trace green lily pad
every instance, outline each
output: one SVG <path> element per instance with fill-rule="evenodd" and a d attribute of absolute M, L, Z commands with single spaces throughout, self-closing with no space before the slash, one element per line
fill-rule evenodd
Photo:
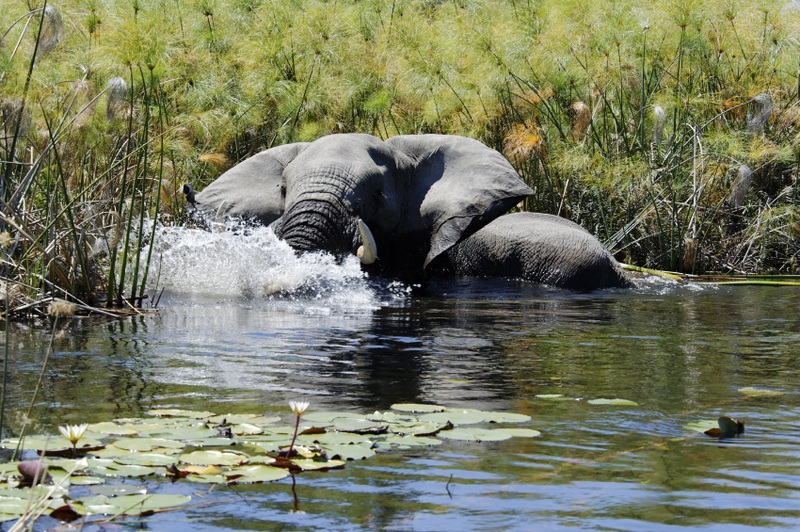
<path fill-rule="evenodd" d="M 538 394 L 534 396 L 539 399 L 554 401 L 569 401 L 574 399 L 567 397 L 562 394 Z"/>
<path fill-rule="evenodd" d="M 371 431 L 378 432 L 382 430 L 385 432 L 387 427 L 388 426 L 384 423 L 377 422 L 361 418 L 339 418 L 334 421 L 334 429 L 341 432 L 362 432 Z"/>
<path fill-rule="evenodd" d="M 331 469 L 338 469 L 344 467 L 345 462 L 341 460 L 337 460 L 317 461 L 309 459 L 301 459 L 299 460 L 292 460 L 292 463 L 304 471 L 322 470 Z"/>
<path fill-rule="evenodd" d="M 510 434 L 514 437 L 519 437 L 532 438 L 541 436 L 541 432 L 537 430 L 525 428 L 502 428 L 503 431 Z"/>
<path fill-rule="evenodd" d="M 297 441 L 304 444 L 311 443 L 316 443 L 323 446 L 336 445 L 361 444 L 371 444 L 372 438 L 368 435 L 364 435 L 348 432 L 331 431 L 321 434 L 298 436 Z"/>
<path fill-rule="evenodd" d="M 626 406 L 638 406 L 638 403 L 629 400 L 617 398 L 613 399 L 608 399 L 601 398 L 597 399 L 592 399 L 587 401 L 589 404 L 596 405 Z"/>
<path fill-rule="evenodd" d="M 391 424 L 389 428 L 392 433 L 402 435 L 411 435 L 428 436 L 433 435 L 446 428 L 450 427 L 444 423 L 436 422 L 433 421 L 425 422 L 414 421 L 416 422 L 404 422 Z"/>
<path fill-rule="evenodd" d="M 228 414 L 224 415 L 215 415 L 208 418 L 208 421 L 215 424 L 219 424 L 225 422 L 232 425 L 246 423 L 261 426 L 272 424 L 280 421 L 282 419 L 277 416 L 270 417 L 257 414 Z"/>
<path fill-rule="evenodd" d="M 92 474 L 97 475 L 116 477 L 139 477 L 148 476 L 156 474 L 157 470 L 151 467 L 139 465 L 135 465 L 120 464 L 112 460 L 106 459 L 95 459 L 89 461 L 89 469 Z"/>
<path fill-rule="evenodd" d="M 225 474 L 228 481 L 239 483 L 253 483 L 270 482 L 282 479 L 289 475 L 288 470 L 261 464 L 257 464 L 234 468 Z"/>
<path fill-rule="evenodd" d="M 482 442 L 485 441 L 501 441 L 509 439 L 514 436 L 505 430 L 501 429 L 488 429 L 476 427 L 471 427 L 463 428 L 459 427 L 451 430 L 439 432 L 439 436 L 443 438 L 456 440 Z"/>
<path fill-rule="evenodd" d="M 303 415 L 301 419 L 305 422 L 322 423 L 332 423 L 336 420 L 343 419 L 361 419 L 365 416 L 361 414 L 350 412 L 337 412 L 311 412 Z"/>
<path fill-rule="evenodd" d="M 72 450 L 73 446 L 61 436 L 41 435 L 32 435 L 24 437 L 22 448 L 26 450 L 43 451 L 50 453 L 58 453 Z M 96 448 L 104 445 L 100 440 L 83 438 L 78 442 L 77 449 L 79 450 Z M 0 447 L 10 449 L 14 449 L 19 445 L 20 438 L 9 438 L 0 441 Z"/>
<path fill-rule="evenodd" d="M 178 494 L 168 494 L 157 493 L 153 494 L 135 494 L 110 497 L 103 495 L 97 495 L 71 502 L 74 510 L 84 515 L 96 514 L 115 515 L 122 513 L 126 515 L 138 515 L 148 511 L 184 505 L 192 500 L 190 496 Z"/>
<path fill-rule="evenodd" d="M 381 447 L 388 446 L 408 447 L 423 446 L 432 446 L 441 445 L 442 441 L 438 438 L 410 435 L 392 435 L 377 444 Z"/>
<path fill-rule="evenodd" d="M 683 426 L 685 429 L 697 432 L 704 433 L 709 430 L 714 428 L 718 428 L 718 420 L 703 420 L 700 421 L 689 423 Z"/>
<path fill-rule="evenodd" d="M 402 403 L 390 405 L 390 409 L 402 412 L 419 413 L 428 413 L 441 412 L 446 410 L 446 408 L 438 405 L 426 404 Z"/>
<path fill-rule="evenodd" d="M 151 451 L 158 448 L 162 448 L 181 449 L 186 445 L 180 441 L 155 438 L 121 438 L 114 441 L 112 446 L 129 451 L 144 452 Z"/>
<path fill-rule="evenodd" d="M 249 423 L 240 423 L 231 426 L 231 430 L 233 434 L 241 436 L 242 435 L 252 435 L 261 434 L 265 432 L 265 428 Z"/>
<path fill-rule="evenodd" d="M 373 456 L 377 453 L 370 446 L 362 445 L 330 445 L 332 446 L 326 446 L 327 455 L 332 459 L 337 459 L 346 461 L 351 460 L 362 460 Z"/>
<path fill-rule="evenodd" d="M 125 465 L 138 465 L 152 467 L 161 467 L 170 465 L 175 463 L 179 459 L 174 455 L 169 455 L 157 453 L 130 453 L 130 454 L 113 457 L 113 460 L 117 463 Z"/>
<path fill-rule="evenodd" d="M 167 439 L 185 441 L 220 436 L 217 430 L 209 428 L 204 425 L 186 426 L 179 426 L 165 426 L 154 429 L 143 431 L 139 434 L 139 438 Z"/>
<path fill-rule="evenodd" d="M 379 412 L 377 411 L 365 417 L 367 419 L 372 421 L 389 423 L 408 422 L 416 422 L 417 418 L 416 417 L 406 413 L 401 413 L 389 411 L 385 412 Z"/>
<path fill-rule="evenodd" d="M 530 421 L 532 419 L 529 415 L 505 412 L 482 412 L 485 421 L 492 423 L 522 423 Z"/>
<path fill-rule="evenodd" d="M 449 422 L 455 425 L 464 425 L 481 423 L 485 421 L 484 412 L 470 411 L 445 410 L 447 411 L 425 414 L 419 416 L 419 421 L 443 424 Z"/>
<path fill-rule="evenodd" d="M 107 481 L 104 478 L 95 476 L 75 475 L 71 476 L 69 481 L 71 485 L 98 485 L 103 484 Z"/>
<path fill-rule="evenodd" d="M 122 425 L 112 422 L 102 422 L 88 425 L 88 430 L 97 433 L 107 435 L 130 436 L 137 434 L 139 430 L 129 425 Z"/>
<path fill-rule="evenodd" d="M 762 397 L 779 396 L 784 394 L 780 391 L 760 388 L 750 387 L 745 387 L 737 390 L 741 393 L 749 397 Z"/>
<path fill-rule="evenodd" d="M 148 415 L 164 418 L 177 418 L 205 419 L 214 416 L 214 413 L 205 411 L 196 411 L 177 409 L 155 409 L 147 412 Z"/>
<path fill-rule="evenodd" d="M 208 450 L 199 450 L 180 455 L 180 461 L 184 463 L 196 465 L 207 465 L 230 466 L 239 465 L 247 462 L 249 457 L 242 453 L 228 451 Z"/>

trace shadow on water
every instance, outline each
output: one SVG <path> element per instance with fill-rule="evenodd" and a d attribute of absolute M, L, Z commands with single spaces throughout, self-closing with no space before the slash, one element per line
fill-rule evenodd
<path fill-rule="evenodd" d="M 310 400 L 312 409 L 372 412 L 402 401 L 529 413 L 542 438 L 491 443 L 444 442 L 443 446 L 385 453 L 332 473 L 298 475 L 294 494 L 288 481 L 261 485 L 222 487 L 200 498 L 215 505 L 147 518 L 148 526 L 180 530 L 259 529 L 551 530 L 565 528 L 643 530 L 702 527 L 706 529 L 800 527 L 799 422 L 796 369 L 800 351 L 800 291 L 789 288 L 702 288 L 648 280 L 635 290 L 576 294 L 508 281 L 456 281 L 432 285 L 422 294 L 402 286 L 377 284 L 364 277 L 354 262 L 335 263 L 327 256 L 296 258 L 268 234 L 255 234 L 243 243 L 223 235 L 176 236 L 162 251 L 161 280 L 168 290 L 158 312 L 131 320 L 94 324 L 72 322 L 57 333 L 42 395 L 34 415 L 43 430 L 60 423 L 143 415 L 148 409 L 176 407 L 219 412 L 286 413 L 288 400 Z M 50 336 L 45 330 L 13 330 L 10 391 L 16 412 L 26 407 Z M 747 421 L 744 436 L 723 442 L 688 432 L 684 425 L 725 414 Z M 594 406 L 588 399 L 618 397 L 637 402 L 637 406 Z M 201 493 L 194 486 L 155 482 L 155 490 Z M 746 387 L 766 387 L 782 395 L 752 398 L 739 390 Z M 562 394 L 564 401 L 545 400 L 542 394 Z"/>

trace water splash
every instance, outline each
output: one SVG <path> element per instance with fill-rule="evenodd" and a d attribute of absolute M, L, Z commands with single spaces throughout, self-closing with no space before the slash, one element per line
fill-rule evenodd
<path fill-rule="evenodd" d="M 376 294 L 355 256 L 340 261 L 326 253 L 307 253 L 299 256 L 284 242 L 278 239 L 269 228 L 230 225 L 211 232 L 199 229 L 182 227 L 162 227 L 157 232 L 153 267 L 159 272 L 149 278 L 170 294 L 185 294 L 255 300 L 304 302 L 306 311 L 327 312 L 333 307 L 360 309 L 376 308 L 379 304 Z"/>

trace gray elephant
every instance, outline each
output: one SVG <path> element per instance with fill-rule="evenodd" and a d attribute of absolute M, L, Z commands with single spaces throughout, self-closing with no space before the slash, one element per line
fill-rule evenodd
<path fill-rule="evenodd" d="M 277 236 L 299 251 L 327 251 L 339 255 L 357 253 L 368 271 L 409 282 L 420 282 L 433 275 L 510 276 L 580 290 L 630 285 L 618 264 L 594 237 L 570 221 L 558 222 L 543 216 L 503 215 L 532 192 L 502 155 L 476 140 L 450 135 L 402 135 L 384 141 L 367 134 L 328 135 L 310 143 L 291 144 L 266 150 L 231 169 L 198 194 L 186 186 L 187 198 L 201 214 L 219 216 L 238 216 L 271 225 Z M 521 256 L 526 257 L 524 267 L 517 265 Z M 500 252 L 506 249 L 518 249 L 512 253 Z"/>

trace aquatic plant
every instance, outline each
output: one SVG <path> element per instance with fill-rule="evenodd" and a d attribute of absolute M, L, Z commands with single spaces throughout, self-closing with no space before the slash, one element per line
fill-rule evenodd
<path fill-rule="evenodd" d="M 250 414 L 217 415 L 213 413 L 172 409 L 154 409 L 145 418 L 121 419 L 85 425 L 58 427 L 69 445 L 61 445 L 47 434 L 27 436 L 22 444 L 20 437 L 0 440 L 0 447 L 13 448 L 22 445 L 28 455 L 37 452 L 46 456 L 41 461 L 25 460 L 0 464 L 0 485 L 11 490 L 24 486 L 34 470 L 43 478 L 45 468 L 52 481 L 29 483 L 38 500 L 33 515 L 27 504 L 28 492 L 13 490 L 0 511 L 0 521 L 19 519 L 18 523 L 31 522 L 45 513 L 66 521 L 96 514 L 111 515 L 113 519 L 184 505 L 192 500 L 190 496 L 153 493 L 146 487 L 133 495 L 125 491 L 126 485 L 112 483 L 121 478 L 153 479 L 160 477 L 199 483 L 231 485 L 279 481 L 294 472 L 311 472 L 342 468 L 349 462 L 371 458 L 378 451 L 404 450 L 412 447 L 442 445 L 445 440 L 490 441 L 538 437 L 541 433 L 531 428 L 513 426 L 531 421 L 529 415 L 449 408 L 427 404 L 395 404 L 388 411 L 365 414 L 350 412 L 319 412 L 306 415 L 303 430 L 298 422 L 308 406 L 308 402 L 292 402 L 294 425 L 281 425 L 281 417 Z M 90 486 L 90 493 L 77 495 L 70 492 L 71 486 Z M 92 487 L 106 483 L 113 484 L 92 491 Z M 288 444 L 296 453 L 286 453 L 284 445 Z"/>

